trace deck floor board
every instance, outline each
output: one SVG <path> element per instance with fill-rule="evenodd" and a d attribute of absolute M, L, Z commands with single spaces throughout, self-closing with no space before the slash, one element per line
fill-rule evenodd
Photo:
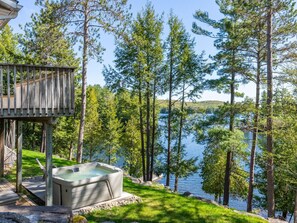
<path fill-rule="evenodd" d="M 3 178 L 1 178 L 0 181 L 0 205 L 12 205 L 16 203 L 16 202 L 19 198 L 18 194 L 16 194 L 12 185 L 12 184 L 5 179 Z"/>

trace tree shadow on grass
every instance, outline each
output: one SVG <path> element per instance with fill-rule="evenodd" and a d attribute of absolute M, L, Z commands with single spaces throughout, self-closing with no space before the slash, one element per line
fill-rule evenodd
<path fill-rule="evenodd" d="M 245 216 L 236 214 L 231 210 L 202 202 L 194 198 L 186 197 L 160 189 L 134 184 L 129 180 L 125 179 L 124 184 L 124 190 L 128 192 L 136 195 L 142 198 L 143 202 L 119 207 L 112 208 L 111 210 L 106 210 L 96 211 L 85 216 L 89 222 L 97 222 L 110 221 L 119 223 L 130 222 L 148 223 L 149 222 L 186 222 L 209 223 L 228 223 L 265 222 L 260 220 L 255 220 Z"/>

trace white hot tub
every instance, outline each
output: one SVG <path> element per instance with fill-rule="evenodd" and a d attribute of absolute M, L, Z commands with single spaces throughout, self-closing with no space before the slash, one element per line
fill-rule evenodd
<path fill-rule="evenodd" d="M 80 164 L 76 165 L 58 168 L 53 169 L 53 201 L 54 205 L 60 205 L 74 209 L 79 208 L 98 203 L 104 201 L 120 197 L 122 193 L 123 187 L 123 174 L 122 170 L 116 167 L 109 165 L 101 163 L 95 162 L 90 163 Z"/>

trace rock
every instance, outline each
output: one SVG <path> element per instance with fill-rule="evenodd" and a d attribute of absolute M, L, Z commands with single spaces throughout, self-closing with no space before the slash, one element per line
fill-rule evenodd
<path fill-rule="evenodd" d="M 88 222 L 86 218 L 80 215 L 76 215 L 73 217 L 73 221 L 71 222 L 76 223 L 87 223 Z"/>
<path fill-rule="evenodd" d="M 141 183 L 145 186 L 151 186 L 152 184 L 152 182 L 151 181 L 147 181 L 143 183 Z"/>
<path fill-rule="evenodd" d="M 132 197 L 125 198 L 121 200 L 111 201 L 100 203 L 90 206 L 85 207 L 80 209 L 75 210 L 74 213 L 79 214 L 86 214 L 91 212 L 95 210 L 101 210 L 110 209 L 117 206 L 121 206 L 133 203 L 138 203 L 142 202 L 141 198 L 134 195 L 130 196 Z"/>
<path fill-rule="evenodd" d="M 285 223 L 288 221 L 282 221 L 284 220 L 278 219 L 268 218 L 268 222 L 271 223 Z"/>
<path fill-rule="evenodd" d="M 190 197 L 188 196 L 192 195 L 192 193 L 188 191 L 187 191 L 183 193 L 183 196 Z"/>
<path fill-rule="evenodd" d="M 3 223 L 30 223 L 30 220 L 22 215 L 16 213 L 10 212 L 3 212 L 1 213 L 0 214 L 0 222 Z"/>
<path fill-rule="evenodd" d="M 165 190 L 166 189 L 171 191 L 171 188 L 169 186 L 165 186 Z"/>
<path fill-rule="evenodd" d="M 221 205 L 216 202 L 212 200 L 203 198 L 204 197 L 195 196 L 195 198 L 202 201 L 207 203 L 217 205 L 215 206 L 219 206 Z"/>

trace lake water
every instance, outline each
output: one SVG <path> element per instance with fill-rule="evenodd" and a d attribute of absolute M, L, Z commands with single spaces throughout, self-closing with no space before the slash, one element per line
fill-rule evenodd
<path fill-rule="evenodd" d="M 202 189 L 202 180 L 198 172 L 187 178 L 179 178 L 178 192 L 183 193 L 187 191 L 191 192 L 193 195 L 202 197 L 208 199 L 214 200 L 214 195 L 209 194 L 205 193 Z M 205 146 L 206 145 L 197 144 L 194 140 L 194 139 L 193 135 L 189 135 L 188 137 L 183 139 L 183 142 L 186 146 L 187 156 L 188 158 L 198 156 L 198 160 L 201 161 L 203 157 L 203 153 Z M 230 197 L 229 204 L 230 207 L 233 208 L 240 210 L 246 210 L 246 201 L 237 199 Z M 173 190 L 174 184 L 174 178 L 175 177 L 171 176 L 170 181 L 170 186 Z M 160 180 L 160 183 L 165 184 L 166 180 L 166 176 Z M 246 134 L 247 138 L 248 138 L 250 134 Z"/>
<path fill-rule="evenodd" d="M 187 178 L 179 178 L 178 191 L 179 193 L 183 193 L 187 191 L 191 192 L 193 195 L 202 197 L 207 199 L 214 200 L 214 195 L 206 193 L 202 190 L 202 180 L 198 172 Z M 183 144 L 186 144 L 187 158 L 198 156 L 198 162 L 202 160 L 203 156 L 203 152 L 206 145 L 199 144 L 195 142 L 193 134 L 188 136 L 188 137 L 183 139 Z M 229 207 L 242 211 L 246 211 L 247 205 L 246 200 L 238 199 L 231 196 L 229 200 Z M 251 149 L 252 135 L 251 131 L 244 134 L 248 145 L 248 149 Z M 174 178 L 175 177 L 171 176 L 170 181 L 170 186 L 172 190 L 174 186 Z M 267 214 L 266 210 L 261 210 L 259 214 L 266 218 Z M 163 177 L 159 182 L 165 185 L 166 181 L 166 177 Z M 255 195 L 260 196 L 259 192 L 256 189 L 254 192 Z M 288 214 L 287 221 L 289 221 L 291 216 L 292 215 Z M 246 167 L 246 171 L 249 171 L 249 167 Z M 276 213 L 276 216 L 282 214 L 280 213 Z M 294 222 L 292 218 L 290 222 Z"/>

